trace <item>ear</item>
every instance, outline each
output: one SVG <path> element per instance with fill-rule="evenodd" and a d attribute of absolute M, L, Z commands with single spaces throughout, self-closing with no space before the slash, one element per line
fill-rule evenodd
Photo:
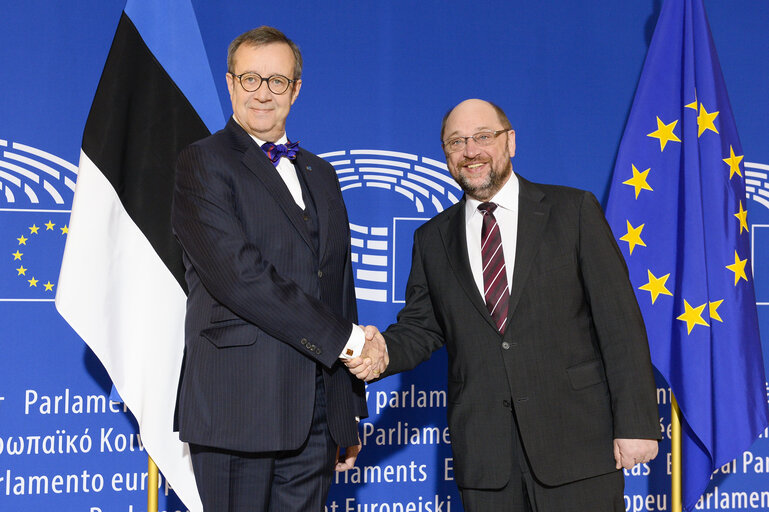
<path fill-rule="evenodd" d="M 297 98 L 300 90 L 301 88 L 302 83 L 301 79 L 296 81 L 293 85 L 294 86 L 291 95 L 291 105 L 293 105 Z"/>
<path fill-rule="evenodd" d="M 515 154 L 516 145 L 515 142 L 515 131 L 511 129 L 508 133 L 508 147 L 511 159 Z"/>
<path fill-rule="evenodd" d="M 225 75 L 226 80 L 229 93 L 229 94 L 232 99 L 234 89 L 235 81 L 235 79 L 228 71 Z"/>

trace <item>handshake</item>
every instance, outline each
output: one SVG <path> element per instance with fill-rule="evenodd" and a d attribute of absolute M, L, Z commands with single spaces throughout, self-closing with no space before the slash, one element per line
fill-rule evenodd
<path fill-rule="evenodd" d="M 389 363 L 389 357 L 384 337 L 375 326 L 370 325 L 365 327 L 359 326 L 363 329 L 365 336 L 365 341 L 360 355 L 351 359 L 343 360 L 349 371 L 359 379 L 368 382 L 379 377 L 385 370 Z"/>

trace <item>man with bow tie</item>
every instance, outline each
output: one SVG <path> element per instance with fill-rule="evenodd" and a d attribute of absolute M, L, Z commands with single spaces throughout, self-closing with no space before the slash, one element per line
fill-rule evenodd
<path fill-rule="evenodd" d="M 342 447 L 336 470 L 351 468 L 360 449 L 356 419 L 367 415 L 363 383 L 351 376 L 339 359 L 366 355 L 375 363 L 384 357 L 383 346 L 366 341 L 358 326 L 351 262 L 348 218 L 333 166 L 287 139 L 285 128 L 287 115 L 301 88 L 302 57 L 297 45 L 274 27 L 258 27 L 237 37 L 229 46 L 227 82 L 234 114 L 224 129 L 186 148 L 178 158 L 172 217 L 174 231 L 183 248 L 188 296 L 185 330 L 185 357 L 177 406 L 177 423 L 181 439 L 189 443 L 198 487 L 206 511 L 316 511 L 323 508 L 334 471 L 336 450 Z"/>

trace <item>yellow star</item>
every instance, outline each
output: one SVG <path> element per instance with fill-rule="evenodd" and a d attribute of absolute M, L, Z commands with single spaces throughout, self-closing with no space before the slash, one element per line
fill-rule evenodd
<path fill-rule="evenodd" d="M 631 255 L 636 245 L 646 247 L 646 245 L 640 236 L 642 230 L 645 225 L 646 224 L 642 224 L 635 228 L 631 225 L 629 221 L 625 221 L 627 222 L 627 228 L 628 232 L 620 238 L 620 240 L 628 242 L 629 246 L 629 251 Z"/>
<path fill-rule="evenodd" d="M 740 235 L 744 229 L 745 231 L 749 231 L 747 223 L 747 211 L 743 209 L 741 201 L 739 203 L 739 209 L 738 213 L 732 214 L 739 220 L 740 226 Z"/>
<path fill-rule="evenodd" d="M 19 245 L 26 245 L 26 241 L 29 240 L 22 235 L 20 238 L 17 238 Z"/>
<path fill-rule="evenodd" d="M 722 304 L 723 300 L 719 300 L 717 301 L 713 301 L 709 302 L 709 315 L 712 320 L 716 320 L 720 322 L 724 322 L 720 316 L 717 311 L 718 307 Z"/>
<path fill-rule="evenodd" d="M 676 120 L 669 124 L 664 124 L 658 116 L 657 119 L 657 130 L 650 133 L 647 136 L 659 139 L 661 152 L 663 151 L 668 141 L 675 141 L 680 142 L 680 140 L 673 132 L 678 121 Z"/>
<path fill-rule="evenodd" d="M 684 105 L 686 108 L 690 108 L 696 111 L 697 111 L 697 103 L 696 89 L 695 92 L 695 98 L 693 102 L 688 104 Z"/>
<path fill-rule="evenodd" d="M 733 148 L 730 144 L 730 157 L 723 159 L 724 162 L 730 166 L 730 180 L 736 172 L 741 178 L 742 176 L 739 165 L 745 155 L 736 156 L 734 152 Z"/>
<path fill-rule="evenodd" d="M 14 260 L 21 260 L 21 256 L 24 254 L 22 252 L 21 254 L 18 250 L 14 253 L 11 254 L 14 256 Z"/>
<path fill-rule="evenodd" d="M 54 286 L 55 285 L 49 282 L 51 281 L 48 281 L 48 282 L 44 284 L 45 290 L 46 291 L 52 291 Z"/>
<path fill-rule="evenodd" d="M 30 288 L 31 287 L 37 287 L 37 284 L 38 280 L 34 278 L 34 276 L 33 275 L 32 279 L 28 280 Z"/>
<path fill-rule="evenodd" d="M 640 290 L 649 291 L 651 295 L 652 304 L 654 304 L 657 298 L 661 294 L 673 296 L 672 294 L 665 286 L 666 282 L 670 275 L 669 273 L 659 278 L 655 277 L 650 270 L 647 269 L 649 282 L 639 287 Z"/>
<path fill-rule="evenodd" d="M 30 233 L 33 234 L 38 234 L 39 228 L 34 223 L 33 226 L 29 227 Z"/>
<path fill-rule="evenodd" d="M 687 323 L 688 334 L 690 334 L 695 325 L 699 325 L 710 326 L 702 317 L 702 312 L 707 304 L 703 304 L 695 308 L 691 307 L 686 300 L 684 300 L 685 312 L 676 318 L 679 320 L 684 321 Z"/>
<path fill-rule="evenodd" d="M 743 260 L 740 260 L 736 250 L 735 251 L 735 261 L 732 265 L 727 265 L 726 268 L 735 273 L 734 284 L 736 286 L 740 278 L 747 280 L 745 268 L 747 262 L 747 258 Z"/>
<path fill-rule="evenodd" d="M 67 234 L 68 232 L 68 227 L 66 224 L 64 227 L 60 228 L 62 232 L 62 234 Z"/>
<path fill-rule="evenodd" d="M 20 267 L 16 269 L 18 273 L 17 275 L 25 275 L 25 273 L 27 269 L 23 267 L 23 265 L 20 266 Z"/>
<path fill-rule="evenodd" d="M 719 133 L 714 125 L 714 121 L 718 115 L 719 111 L 708 113 L 701 102 L 700 105 L 700 110 L 699 114 L 697 118 L 698 127 L 698 137 L 702 135 L 705 130 L 711 130 L 717 134 Z"/>
<path fill-rule="evenodd" d="M 633 177 L 623 182 L 623 184 L 635 187 L 635 198 L 637 199 L 642 189 L 646 190 L 653 191 L 653 190 L 648 184 L 646 180 L 649 172 L 650 172 L 650 168 L 640 173 L 635 166 L 636 165 L 631 164 L 632 169 Z"/>
<path fill-rule="evenodd" d="M 49 220 L 48 223 L 45 224 L 46 228 L 46 230 L 53 230 L 53 229 L 55 225 L 52 221 Z"/>

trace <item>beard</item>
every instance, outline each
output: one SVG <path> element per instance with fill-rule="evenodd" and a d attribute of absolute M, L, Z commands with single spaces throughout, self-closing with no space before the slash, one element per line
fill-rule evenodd
<path fill-rule="evenodd" d="M 456 180 L 465 193 L 471 197 L 483 201 L 490 199 L 499 191 L 509 178 L 512 172 L 512 161 L 507 157 L 505 164 L 500 168 L 496 168 L 492 165 L 486 179 L 479 183 L 471 183 L 468 178 L 461 170 L 465 166 L 476 162 L 472 161 L 462 161 L 458 166 L 459 172 Z"/>

